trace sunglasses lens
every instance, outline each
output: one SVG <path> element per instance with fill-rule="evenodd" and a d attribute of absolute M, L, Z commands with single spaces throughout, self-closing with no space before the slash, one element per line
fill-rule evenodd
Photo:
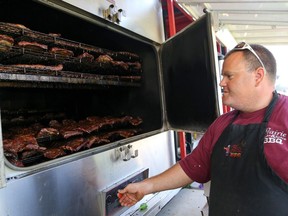
<path fill-rule="evenodd" d="M 241 48 L 245 47 L 246 43 L 245 42 L 241 42 L 237 45 L 236 46 L 235 48 L 239 49 L 243 49 Z"/>

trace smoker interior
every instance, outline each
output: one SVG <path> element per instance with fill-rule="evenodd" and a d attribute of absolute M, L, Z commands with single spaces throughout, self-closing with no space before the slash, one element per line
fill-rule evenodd
<path fill-rule="evenodd" d="M 154 47 L 131 32 L 129 34 L 117 31 L 119 28 L 103 20 L 98 24 L 99 18 L 66 4 L 64 6 L 77 11 L 77 16 L 62 11 L 60 7 L 51 7 L 41 3 L 34 1 L 8 0 L 10 1 L 0 1 L 0 21 L 5 22 L 22 24 L 32 30 L 44 33 L 60 33 L 63 38 L 117 52 L 120 51 L 136 53 L 140 57 L 142 64 L 142 68 L 141 77 L 139 85 L 125 85 L 114 83 L 111 85 L 107 82 L 92 84 L 88 85 L 80 83 L 73 83 L 73 85 L 66 85 L 64 83 L 49 85 L 49 81 L 44 85 L 40 85 L 36 81 L 27 86 L 24 81 L 18 81 L 6 84 L 2 79 L 0 83 L 1 87 L 0 92 L 1 101 L 2 119 L 5 119 L 5 115 L 13 113 L 17 114 L 33 112 L 43 113 L 47 112 L 60 113 L 64 113 L 69 118 L 77 120 L 83 119 L 89 116 L 123 116 L 127 115 L 140 117 L 143 121 L 139 134 L 145 134 L 149 132 L 161 129 L 163 125 L 162 118 L 163 120 L 160 96 L 160 90 L 158 72 L 157 54 Z M 80 16 L 89 16 L 90 22 Z M 3 121 L 2 128 L 3 132 L 5 132 L 6 127 Z M 111 25 L 116 28 L 111 31 Z M 64 4 L 60 0 L 58 4 Z M 91 22 L 92 18 L 95 22 Z"/>

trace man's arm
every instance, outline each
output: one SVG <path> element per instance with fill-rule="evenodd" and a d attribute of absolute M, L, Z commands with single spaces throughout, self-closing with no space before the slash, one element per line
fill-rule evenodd
<path fill-rule="evenodd" d="M 150 178 L 144 180 L 140 182 L 134 183 L 128 185 L 123 189 L 118 191 L 119 201 L 122 206 L 131 206 L 135 204 L 145 196 L 145 195 L 165 190 L 178 188 L 184 186 L 193 182 L 186 174 L 178 163 L 173 166 L 167 170 L 160 174 Z"/>

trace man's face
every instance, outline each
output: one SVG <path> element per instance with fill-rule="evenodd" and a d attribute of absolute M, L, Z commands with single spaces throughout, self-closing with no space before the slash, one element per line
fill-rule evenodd
<path fill-rule="evenodd" d="M 243 52 L 239 51 L 233 53 L 225 59 L 222 70 L 222 79 L 220 85 L 223 89 L 223 95 L 222 99 L 224 104 L 234 108 L 235 109 L 243 111 L 247 111 L 251 106 L 251 102 L 253 105 L 253 96 L 254 98 L 253 92 L 255 85 L 255 73 L 247 71 L 247 67 L 243 56 Z"/>

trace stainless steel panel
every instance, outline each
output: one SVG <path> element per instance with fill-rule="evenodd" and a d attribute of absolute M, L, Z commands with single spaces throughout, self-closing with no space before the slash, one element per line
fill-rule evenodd
<path fill-rule="evenodd" d="M 108 9 L 111 2 L 115 2 L 116 12 L 121 8 L 124 12 L 125 16 L 123 16 L 119 25 L 134 32 L 139 34 L 159 43 L 161 43 L 165 40 L 164 35 L 164 30 L 161 1 L 157 0 L 144 1 L 140 0 L 129 1 L 125 0 L 110 1 L 96 0 L 93 1 L 89 0 L 65 0 L 65 2 L 69 3 L 93 14 L 103 18 L 103 10 Z"/>
<path fill-rule="evenodd" d="M 169 132 L 165 132 L 134 142 L 130 143 L 134 150 L 138 150 L 139 156 L 126 161 L 123 161 L 119 150 L 120 146 L 113 149 L 66 164 L 55 167 L 55 168 L 36 173 L 19 179 L 9 181 L 6 187 L 0 190 L 0 215 L 27 216 L 51 215 L 56 216 L 91 215 L 104 216 L 106 212 L 104 208 L 105 204 L 102 191 L 132 174 L 143 169 L 149 168 L 149 176 L 155 175 L 163 171 L 175 163 L 175 155 L 173 134 L 170 130 Z"/>

